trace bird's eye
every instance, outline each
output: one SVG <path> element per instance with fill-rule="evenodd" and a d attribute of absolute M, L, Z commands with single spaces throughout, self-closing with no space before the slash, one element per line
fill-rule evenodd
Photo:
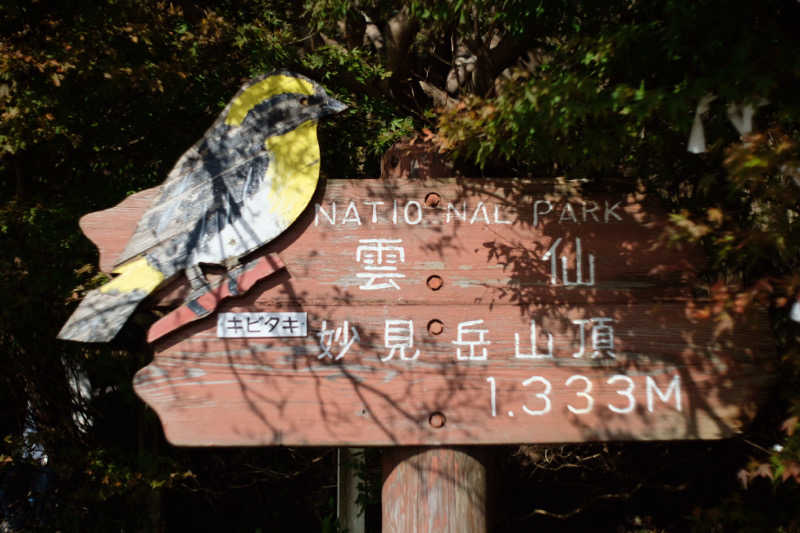
<path fill-rule="evenodd" d="M 306 106 L 310 103 L 309 102 L 308 98 L 304 97 L 301 97 L 299 101 L 301 105 Z"/>

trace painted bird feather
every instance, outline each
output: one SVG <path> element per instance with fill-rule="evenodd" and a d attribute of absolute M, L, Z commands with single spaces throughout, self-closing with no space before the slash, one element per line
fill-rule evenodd
<path fill-rule="evenodd" d="M 321 86 L 303 76 L 288 72 L 279 72 L 253 79 L 240 89 L 204 136 L 181 157 L 164 182 L 157 197 L 138 223 L 136 230 L 116 263 L 116 277 L 102 287 L 89 292 L 59 333 L 59 338 L 87 342 L 105 342 L 113 339 L 140 302 L 151 292 L 176 275 L 185 272 L 196 293 L 205 283 L 199 264 L 214 264 L 234 269 L 242 257 L 274 239 L 289 227 L 306 208 L 315 191 L 319 175 L 320 152 L 316 134 L 317 120 L 345 109 L 343 104 L 327 95 Z"/>

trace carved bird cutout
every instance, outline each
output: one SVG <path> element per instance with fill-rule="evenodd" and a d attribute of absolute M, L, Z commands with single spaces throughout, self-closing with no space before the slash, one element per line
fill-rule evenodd
<path fill-rule="evenodd" d="M 345 105 L 327 95 L 321 86 L 303 76 L 288 72 L 279 72 L 260 77 L 245 84 L 236 94 L 204 136 L 179 159 L 141 220 L 115 265 L 116 278 L 88 293 L 60 331 L 58 338 L 86 342 L 107 342 L 114 338 L 138 305 L 146 296 L 184 271 L 192 287 L 185 309 L 196 318 L 209 314 L 214 308 L 202 299 L 211 290 L 200 268 L 200 263 L 225 266 L 228 283 L 211 300 L 245 291 L 255 281 L 252 273 L 260 269 L 266 274 L 266 263 L 241 264 L 239 259 L 274 239 L 289 227 L 305 209 L 314 194 L 319 176 L 320 152 L 316 132 L 317 120 L 345 109 Z"/>

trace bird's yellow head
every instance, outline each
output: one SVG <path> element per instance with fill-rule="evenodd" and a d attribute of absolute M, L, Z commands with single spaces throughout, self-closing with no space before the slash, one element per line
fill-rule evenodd
<path fill-rule="evenodd" d="M 320 85 L 301 75 L 289 72 L 278 72 L 255 79 L 244 86 L 233 98 L 227 110 L 225 124 L 229 126 L 241 126 L 251 114 L 267 111 L 272 119 L 266 123 L 279 124 L 284 123 L 288 126 L 279 129 L 291 129 L 308 120 L 317 120 L 325 116 L 343 111 L 347 107 L 343 103 L 329 96 Z"/>
<path fill-rule="evenodd" d="M 317 121 L 323 117 L 342 111 L 346 106 L 328 95 L 320 85 L 301 75 L 283 71 L 267 75 L 248 82 L 233 98 L 220 117 L 223 123 L 208 136 L 209 152 L 218 147 L 222 158 L 255 157 L 259 150 L 265 149 L 271 155 L 265 176 L 257 178 L 269 184 L 270 198 L 265 204 L 269 206 L 269 216 L 281 227 L 286 227 L 298 217 L 312 197 L 318 181 L 320 166 L 320 150 L 316 133 Z"/>

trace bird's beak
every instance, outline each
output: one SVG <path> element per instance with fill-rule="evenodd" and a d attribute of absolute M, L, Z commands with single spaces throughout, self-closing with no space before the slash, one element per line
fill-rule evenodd
<path fill-rule="evenodd" d="M 333 98 L 328 97 L 322 107 L 323 115 L 330 115 L 338 113 L 343 111 L 347 109 L 347 105 Z"/>

